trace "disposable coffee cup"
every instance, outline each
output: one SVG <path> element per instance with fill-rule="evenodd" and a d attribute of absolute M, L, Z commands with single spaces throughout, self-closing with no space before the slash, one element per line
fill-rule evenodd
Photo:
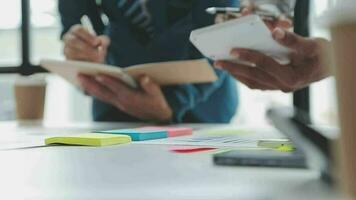
<path fill-rule="evenodd" d="M 356 1 L 352 0 L 346 0 L 328 11 L 320 18 L 324 25 L 330 29 L 334 59 L 334 68 L 333 70 L 335 75 L 337 88 L 340 124 L 341 131 L 340 140 L 338 146 L 340 154 L 338 166 L 340 167 L 341 173 L 341 185 L 349 199 L 356 199 Z"/>
<path fill-rule="evenodd" d="M 32 121 L 42 121 L 44 116 L 45 97 L 46 93 L 46 83 L 45 79 L 37 76 L 32 76 L 34 77 L 28 76 L 30 77 L 20 77 L 15 81 L 14 90 L 16 105 L 16 117 L 19 122 Z"/>

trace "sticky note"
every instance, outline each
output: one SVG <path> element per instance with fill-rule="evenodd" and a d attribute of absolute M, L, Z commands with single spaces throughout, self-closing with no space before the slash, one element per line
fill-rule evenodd
<path fill-rule="evenodd" d="M 170 150 L 171 151 L 175 153 L 186 154 L 197 153 L 209 151 L 215 150 L 218 148 L 204 147 L 171 147 Z"/>
<path fill-rule="evenodd" d="M 167 132 L 169 138 L 170 137 L 175 137 L 188 135 L 192 135 L 193 131 L 193 129 L 192 128 L 184 127 L 177 127 L 159 126 L 148 126 L 139 128 L 141 130 L 162 130 Z"/>
<path fill-rule="evenodd" d="M 93 133 L 90 133 L 86 134 L 82 134 L 70 136 L 66 136 L 50 137 L 45 139 L 45 145 L 56 144 L 74 145 L 93 146 L 106 146 L 118 144 L 122 144 L 131 142 L 131 138 L 129 136 L 125 135 L 103 134 Z"/>
<path fill-rule="evenodd" d="M 152 130 L 134 129 L 120 129 L 116 130 L 100 131 L 98 133 L 117 134 L 127 135 L 130 136 L 133 141 L 140 141 L 156 139 L 167 138 L 167 132 L 163 130 Z"/>
<path fill-rule="evenodd" d="M 270 148 L 277 148 L 285 146 L 291 146 L 292 148 L 293 144 L 289 139 L 261 139 L 258 141 L 258 145 L 259 147 Z"/>
<path fill-rule="evenodd" d="M 284 146 L 283 146 L 276 148 L 277 151 L 286 152 L 293 152 L 295 150 L 294 146 L 290 145 L 286 145 Z"/>

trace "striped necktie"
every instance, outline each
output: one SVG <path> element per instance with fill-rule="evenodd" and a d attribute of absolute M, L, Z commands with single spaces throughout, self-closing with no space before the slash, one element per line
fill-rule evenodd
<path fill-rule="evenodd" d="M 146 33 L 151 37 L 153 36 L 154 29 L 153 28 L 151 16 L 146 7 L 146 1 L 148 0 L 118 0 L 117 7 L 124 13 L 124 17 L 128 19 L 130 23 L 130 24 L 133 28 L 137 29 Z"/>

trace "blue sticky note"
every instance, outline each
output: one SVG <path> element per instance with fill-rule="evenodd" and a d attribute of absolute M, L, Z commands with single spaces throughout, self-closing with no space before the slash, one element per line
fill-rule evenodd
<path fill-rule="evenodd" d="M 167 131 L 161 130 L 152 130 L 134 129 L 120 129 L 116 130 L 100 131 L 98 133 L 116 134 L 127 135 L 131 137 L 132 141 L 140 141 L 156 139 L 167 138 L 168 136 L 168 135 Z"/>

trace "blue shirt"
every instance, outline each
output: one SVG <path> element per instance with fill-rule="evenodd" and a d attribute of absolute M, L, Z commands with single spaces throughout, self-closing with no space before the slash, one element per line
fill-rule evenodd
<path fill-rule="evenodd" d="M 189 41 L 190 32 L 194 29 L 210 25 L 214 23 L 214 17 L 205 13 L 205 9 L 212 6 L 234 6 L 237 2 L 233 0 L 226 0 L 222 1 L 212 0 L 152 0 L 148 1 L 147 7 L 152 17 L 154 32 L 153 38 L 148 38 L 135 32 L 131 29 L 129 20 L 124 17 L 124 13 L 117 8 L 117 0 L 103 0 L 100 6 L 97 5 L 95 0 L 59 0 L 59 9 L 63 26 L 63 34 L 69 30 L 69 28 L 75 24 L 79 24 L 81 16 L 85 14 L 89 16 L 97 33 L 108 35 L 111 39 L 111 44 L 109 48 L 107 59 L 107 63 L 113 65 L 123 67 L 143 63 L 178 60 L 197 59 L 203 57 L 192 45 Z M 191 84 L 163 87 L 162 89 L 166 99 L 174 113 L 173 122 L 179 123 L 184 122 L 196 123 L 200 122 L 219 123 L 225 123 L 229 122 L 236 112 L 238 100 L 236 82 L 230 75 L 225 72 L 219 70 L 215 70 L 219 78 L 216 82 L 207 84 Z M 138 119 L 125 113 L 110 105 L 95 99 L 93 105 L 93 112 L 94 120 L 99 121 L 139 121 Z M 101 19 L 101 12 L 106 14 L 109 20 L 109 24 L 105 26 Z"/>

